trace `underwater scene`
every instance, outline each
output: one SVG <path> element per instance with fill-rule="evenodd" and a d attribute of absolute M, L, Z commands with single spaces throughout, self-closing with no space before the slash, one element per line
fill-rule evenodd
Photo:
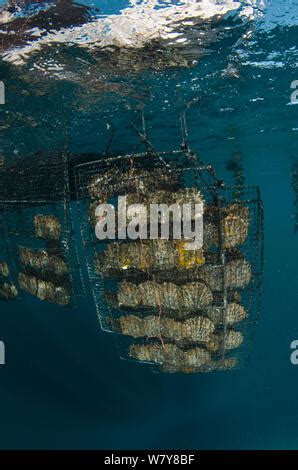
<path fill-rule="evenodd" d="M 298 450 L 298 403 L 295 396 L 298 383 L 298 79 L 298 2 L 293 0 L 76 0 L 0 0 L 0 449 L 182 449 L 215 450 L 268 449 Z"/>

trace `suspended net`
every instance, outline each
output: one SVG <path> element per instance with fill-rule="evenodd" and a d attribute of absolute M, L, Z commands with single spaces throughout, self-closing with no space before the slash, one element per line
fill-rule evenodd
<path fill-rule="evenodd" d="M 10 301 L 11 300 L 16 300 L 19 296 L 19 292 L 17 282 L 17 271 L 13 254 L 11 246 L 7 237 L 7 230 L 5 212 L 6 214 L 5 207 L 0 203 L 0 300 Z"/>
<path fill-rule="evenodd" d="M 244 186 L 228 187 L 216 178 L 213 167 L 202 164 L 190 150 L 185 139 L 180 151 L 155 152 L 143 133 L 141 141 L 147 143 L 147 152 L 89 161 L 70 162 L 67 153 L 53 153 L 4 165 L 0 168 L 0 301 L 30 296 L 64 307 L 74 305 L 77 296 L 84 292 L 73 226 L 73 212 L 76 205 L 88 275 L 102 331 L 114 333 L 121 358 L 149 364 L 164 372 L 202 372 L 233 369 L 246 364 L 253 342 L 255 326 L 258 317 L 262 278 L 263 240 L 263 210 L 258 188 Z M 110 203 L 115 209 L 115 229 L 120 209 L 117 205 L 119 196 L 126 196 L 126 205 L 141 204 L 147 209 L 153 204 L 203 204 L 203 247 L 186 250 L 186 238 L 176 238 L 173 217 L 169 215 L 168 236 L 155 239 L 128 238 L 99 241 L 94 232 L 99 221 L 95 211 L 99 204 Z M 162 219 L 158 219 L 158 231 L 162 231 Z"/>
<path fill-rule="evenodd" d="M 13 272 L 13 283 L 16 295 L 33 296 L 42 301 L 46 301 L 61 306 L 70 306 L 74 304 L 77 286 L 76 278 L 78 270 L 76 264 L 77 257 L 72 235 L 72 227 L 70 210 L 68 166 L 67 155 L 62 153 L 49 154 L 12 162 L 0 171 L 0 206 L 1 210 L 0 255 L 0 261 L 4 267 L 2 273 L 8 270 Z M 4 294 L 0 298 L 6 301 L 8 296 Z"/>
<path fill-rule="evenodd" d="M 105 331 L 114 333 L 122 358 L 150 364 L 164 372 L 200 372 L 232 369 L 244 365 L 249 357 L 259 308 L 262 274 L 263 218 L 262 205 L 258 188 L 250 187 L 227 187 L 216 179 L 212 167 L 199 164 L 194 155 L 185 150 L 165 153 L 144 153 L 115 157 L 78 165 L 75 169 L 75 180 L 82 237 L 89 276 L 101 327 Z M 186 250 L 185 239 L 176 240 L 170 230 L 168 239 L 146 240 L 98 240 L 95 234 L 97 219 L 95 209 L 100 203 L 110 203 L 117 208 L 117 198 L 125 195 L 128 204 L 142 203 L 147 208 L 150 204 L 195 203 L 204 202 L 203 249 Z"/>

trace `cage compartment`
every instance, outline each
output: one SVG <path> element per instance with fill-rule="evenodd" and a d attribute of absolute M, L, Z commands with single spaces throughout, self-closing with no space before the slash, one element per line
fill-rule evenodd
<path fill-rule="evenodd" d="M 181 152 L 155 154 L 149 158 L 147 153 L 114 157 L 77 165 L 74 169 L 76 193 L 81 230 L 88 270 L 98 315 L 102 329 L 106 331 L 111 331 L 109 310 L 104 299 L 106 290 L 102 288 L 102 283 L 94 267 L 94 255 L 104 250 L 105 243 L 98 243 L 94 233 L 94 227 L 90 218 L 90 210 L 99 202 L 95 192 L 98 191 L 107 198 L 133 191 L 137 188 L 144 194 L 156 186 L 157 182 L 164 189 L 169 188 L 170 190 L 179 189 L 177 170 L 177 166 L 181 168 L 185 162 L 185 155 Z M 192 178 L 197 177 L 190 168 Z M 176 157 L 173 163 L 173 153 Z M 196 185 L 194 179 L 192 184 Z"/>
<path fill-rule="evenodd" d="M 160 370 L 170 372 L 200 372 L 231 369 L 243 365 L 247 360 L 253 339 L 256 320 L 258 315 L 262 273 L 262 245 L 263 241 L 262 206 L 258 189 L 253 187 L 229 188 L 219 184 L 215 177 L 212 167 L 190 163 L 188 156 L 183 151 L 165 153 L 126 155 L 78 165 L 75 169 L 75 178 L 82 237 L 91 285 L 101 327 L 105 331 L 116 333 L 121 358 L 153 364 Z M 171 248 L 159 241 L 98 241 L 95 236 L 95 221 L 92 213 L 99 202 L 114 202 L 118 195 L 128 195 L 132 201 L 135 194 L 143 201 L 154 200 L 156 194 L 178 193 L 187 188 L 198 188 L 204 200 L 209 242 L 199 253 L 186 254 L 175 240 L 166 242 Z M 193 297 L 205 297 L 205 303 L 193 305 L 189 291 L 193 292 Z"/>
<path fill-rule="evenodd" d="M 21 294 L 17 284 L 17 272 L 14 255 L 14 252 L 10 243 L 7 230 L 7 223 L 5 207 L 0 202 L 0 300 L 5 301 L 14 300 L 19 298 Z"/>
<path fill-rule="evenodd" d="M 47 156 L 29 158 L 13 162 L 0 172 L 0 196 L 5 222 L 6 245 L 13 256 L 17 282 L 19 291 L 61 306 L 73 306 L 80 286 L 78 282 L 78 267 L 75 243 L 73 239 L 73 233 L 70 209 L 68 161 L 66 154 L 62 153 L 57 154 L 53 153 Z M 63 265 L 64 272 L 60 273 Z"/>

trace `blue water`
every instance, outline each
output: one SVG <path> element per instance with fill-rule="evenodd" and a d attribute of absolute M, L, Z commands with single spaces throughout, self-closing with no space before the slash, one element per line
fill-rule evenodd
<path fill-rule="evenodd" d="M 208 45 L 205 55 L 191 68 L 178 67 L 154 70 L 149 66 L 144 70 L 123 71 L 106 67 L 98 71 L 99 86 L 86 90 L 73 80 L 47 81 L 40 75 L 28 75 L 26 69 L 0 61 L 0 78 L 7 82 L 7 104 L 0 108 L 2 153 L 8 158 L 40 150 L 62 149 L 65 144 L 74 152 L 104 151 L 108 136 L 107 123 L 112 121 L 118 130 L 109 153 L 133 151 L 137 142 L 129 121 L 139 118 L 139 109 L 144 108 L 151 140 L 158 149 L 174 148 L 179 144 L 178 117 L 187 105 L 187 118 L 191 145 L 205 161 L 213 164 L 221 178 L 232 183 L 232 176 L 225 166 L 234 153 L 241 152 L 246 184 L 260 185 L 264 205 L 265 221 L 265 256 L 262 306 L 250 362 L 245 369 L 223 373 L 190 375 L 172 375 L 154 374 L 146 367 L 120 360 L 112 337 L 100 331 L 90 291 L 77 308 L 62 310 L 32 299 L 27 302 L 0 303 L 0 338 L 6 343 L 6 365 L 0 368 L 0 448 L 84 448 L 255 449 L 298 449 L 298 403 L 297 399 L 298 367 L 290 363 L 290 343 L 298 337 L 298 265 L 297 248 L 298 234 L 294 230 L 295 196 L 291 183 L 292 164 L 298 161 L 298 106 L 290 105 L 291 81 L 298 79 L 298 1 L 269 1 L 264 14 L 251 27 L 251 39 L 242 39 L 246 27 L 240 24 L 222 32 L 214 43 Z M 102 14 L 111 14 L 121 8 L 124 2 L 101 1 Z M 75 49 L 66 56 L 71 68 L 79 52 Z M 237 71 L 237 78 L 223 73 L 231 64 Z M 104 88 L 103 83 L 118 85 Z"/>

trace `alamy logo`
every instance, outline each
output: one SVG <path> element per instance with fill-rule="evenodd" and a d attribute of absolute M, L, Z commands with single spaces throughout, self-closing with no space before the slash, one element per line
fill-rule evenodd
<path fill-rule="evenodd" d="M 121 240 L 128 239 L 134 240 L 139 239 L 144 240 L 148 239 L 155 240 L 159 238 L 166 240 L 172 239 L 177 240 L 183 239 L 189 242 L 185 243 L 185 250 L 196 250 L 202 248 L 203 244 L 203 203 L 174 203 L 169 206 L 166 204 L 149 204 L 149 206 L 142 204 L 135 204 L 127 205 L 127 196 L 118 196 L 117 214 L 115 207 L 111 204 L 99 204 L 95 210 L 96 224 L 95 230 L 96 236 L 99 240 L 113 239 L 117 238 Z"/>
<path fill-rule="evenodd" d="M 0 366 L 3 365 L 5 365 L 5 345 L 3 341 L 0 341 Z"/>
<path fill-rule="evenodd" d="M 290 358 L 290 361 L 292 365 L 298 365 L 298 340 L 293 340 L 291 343 L 290 347 L 292 351 Z"/>
<path fill-rule="evenodd" d="M 3 81 L 0 81 L 0 105 L 4 105 L 5 103 L 5 86 Z"/>
<path fill-rule="evenodd" d="M 293 89 L 294 90 L 291 95 L 291 104 L 298 104 L 298 80 L 294 80 L 291 84 L 291 89 Z"/>

